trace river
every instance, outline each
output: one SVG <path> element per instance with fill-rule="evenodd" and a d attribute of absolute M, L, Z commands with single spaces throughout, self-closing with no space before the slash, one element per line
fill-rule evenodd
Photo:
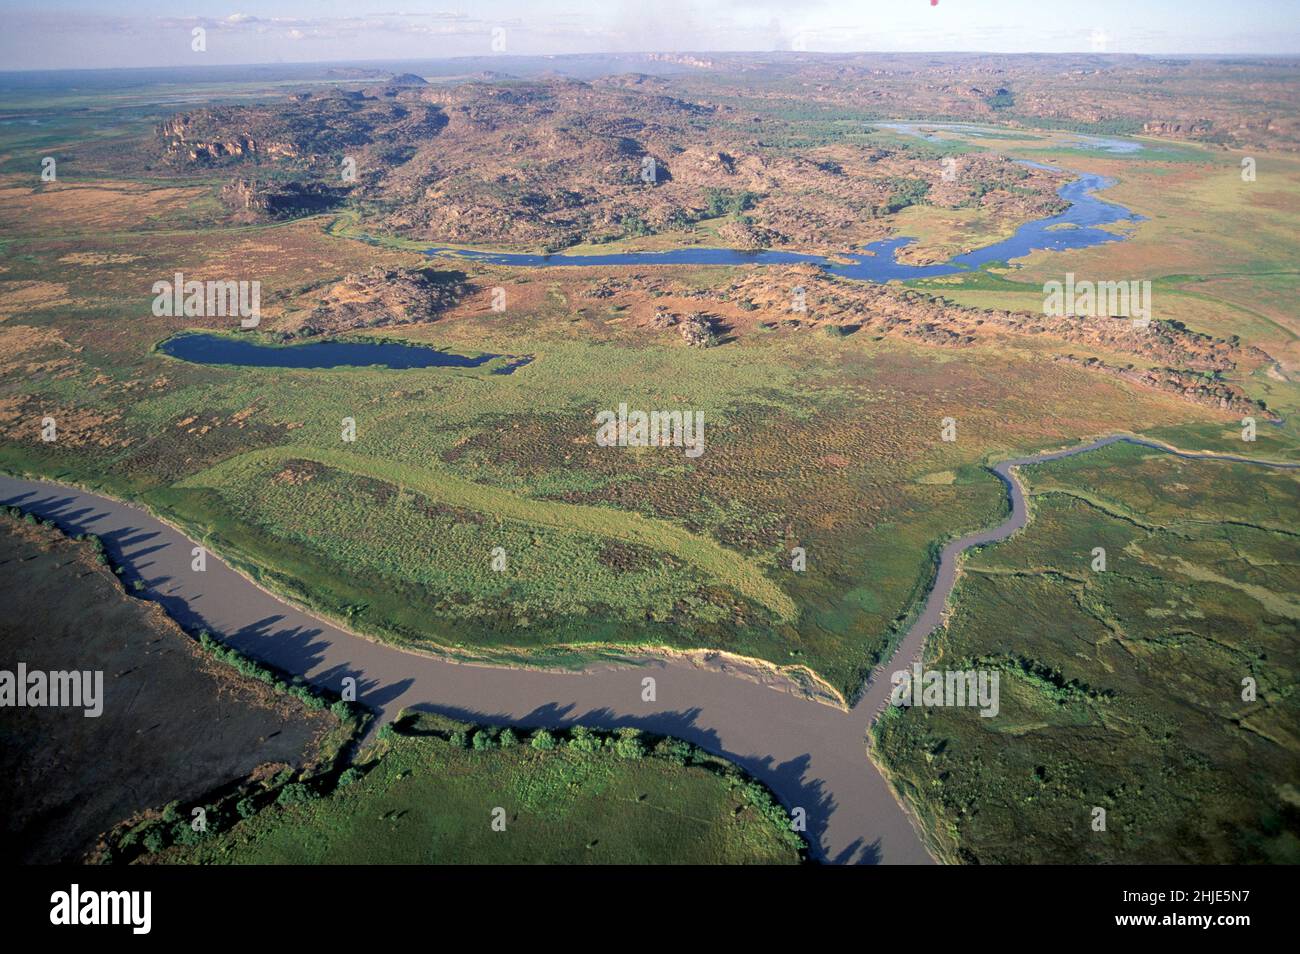
<path fill-rule="evenodd" d="M 932 860 L 909 818 L 866 753 L 865 735 L 873 714 L 887 701 L 890 685 L 884 675 L 907 665 L 939 622 L 956 577 L 959 553 L 968 547 L 1004 539 L 1028 521 L 1024 497 L 1014 467 L 1087 452 L 1130 436 L 1116 435 L 1064 450 L 1004 462 L 992 468 L 1006 484 L 1012 514 L 999 526 L 949 542 L 943 549 L 936 580 L 917 621 L 903 638 L 892 661 L 879 669 L 851 712 L 810 699 L 779 677 L 758 675 L 724 658 L 694 661 L 672 658 L 635 666 L 603 665 L 576 672 L 522 669 L 454 662 L 368 640 L 289 604 L 264 590 L 211 553 L 204 573 L 191 570 L 193 540 L 139 507 L 69 486 L 0 475 L 0 500 L 53 521 L 68 532 L 99 534 L 112 558 L 124 567 L 123 582 L 142 581 L 141 597 L 157 601 L 187 630 L 207 629 L 241 651 L 336 692 L 345 676 L 356 677 L 360 700 L 378 712 L 377 725 L 409 706 L 481 723 L 558 727 L 579 723 L 607 728 L 628 726 L 679 737 L 732 760 L 769 785 L 787 808 L 805 808 L 813 858 L 834 863 L 926 863 Z M 1133 442 L 1194 458 L 1267 463 L 1224 455 L 1196 455 L 1141 441 Z M 642 702 L 642 678 L 655 677 L 657 702 Z"/>

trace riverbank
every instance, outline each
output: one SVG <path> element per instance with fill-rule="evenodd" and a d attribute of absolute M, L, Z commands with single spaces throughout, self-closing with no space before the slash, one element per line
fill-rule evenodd
<path fill-rule="evenodd" d="M 814 857 L 824 861 L 917 863 L 930 860 L 909 818 L 863 749 L 866 723 L 888 691 L 888 679 L 874 678 L 851 714 L 717 669 L 701 669 L 681 659 L 654 660 L 637 667 L 606 665 L 575 672 L 506 669 L 435 659 L 366 640 L 281 601 L 211 555 L 203 574 L 190 570 L 192 542 L 174 528 L 125 503 L 56 484 L 0 476 L 2 499 L 75 531 L 98 533 L 116 558 L 142 579 L 146 592 L 187 628 L 207 628 L 249 655 L 337 692 L 345 675 L 358 678 L 359 701 L 377 710 L 379 725 L 404 708 L 418 708 L 484 724 L 563 727 L 579 723 L 609 728 L 632 727 L 681 738 L 739 764 L 774 790 L 787 808 L 805 808 Z M 1014 468 L 1084 453 L 1123 440 L 1197 460 L 1220 458 L 1290 468 L 1297 465 L 1183 451 L 1127 435 L 1111 435 L 1083 445 L 1002 462 L 992 468 L 1007 483 L 1012 516 L 994 528 L 951 541 L 942 551 L 938 572 L 922 612 L 880 673 L 889 672 L 919 653 L 942 616 L 965 550 L 1004 539 L 1025 526 L 1029 514 Z M 645 678 L 653 679 L 653 698 L 646 700 Z"/>

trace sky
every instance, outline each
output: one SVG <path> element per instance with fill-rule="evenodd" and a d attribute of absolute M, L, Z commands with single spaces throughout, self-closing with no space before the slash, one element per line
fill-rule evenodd
<path fill-rule="evenodd" d="M 802 50 L 813 51 L 925 51 L 1300 54 L 1300 0 L 873 0 L 388 0 L 39 0 L 0 0 L 0 70 L 167 66 L 437 58 L 475 55 Z M 195 49 L 194 29 L 203 30 L 203 49 Z"/>

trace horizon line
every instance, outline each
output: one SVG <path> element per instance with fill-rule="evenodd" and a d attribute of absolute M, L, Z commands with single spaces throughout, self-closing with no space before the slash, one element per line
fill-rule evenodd
<path fill-rule="evenodd" d="M 85 67 L 55 66 L 0 70 L 0 75 L 64 72 L 119 72 L 233 67 L 260 68 L 399 63 L 450 62 L 461 60 L 504 60 L 663 56 L 787 56 L 840 57 L 879 55 L 910 57 L 947 55 L 1008 57 L 1077 56 L 1154 59 L 1182 58 L 1197 59 L 1300 59 L 1300 51 L 1284 53 L 1253 53 L 1231 52 L 1201 53 L 1147 53 L 1082 50 L 1060 51 L 997 51 L 973 50 L 872 50 L 836 51 L 794 50 L 662 50 L 544 53 L 492 53 L 421 57 L 386 57 L 371 59 L 284 60 L 256 62 L 215 62 L 199 64 L 181 64 Z"/>

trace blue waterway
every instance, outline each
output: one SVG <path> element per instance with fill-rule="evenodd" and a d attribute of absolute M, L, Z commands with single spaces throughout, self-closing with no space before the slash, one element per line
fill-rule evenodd
<path fill-rule="evenodd" d="M 438 350 L 429 347 L 394 342 L 332 341 L 286 346 L 270 346 L 251 340 L 211 334 L 196 333 L 174 336 L 160 344 L 160 350 L 174 357 L 200 364 L 220 364 L 253 367 L 311 369 L 382 366 L 392 369 L 443 367 L 475 368 L 501 355 L 485 354 L 472 357 Z M 522 358 L 497 369 L 493 373 L 508 374 L 532 359 Z"/>
<path fill-rule="evenodd" d="M 440 248 L 427 249 L 426 254 L 458 257 L 488 264 L 533 267 L 625 265 L 727 265 L 812 263 L 838 275 L 863 281 L 882 282 L 934 277 L 976 268 L 988 263 L 1009 261 L 1039 250 L 1059 251 L 1084 248 L 1122 240 L 1127 236 L 1102 230 L 1099 226 L 1120 222 L 1136 222 L 1144 218 L 1119 205 L 1099 199 L 1095 193 L 1114 184 L 1114 180 L 1091 174 L 1083 174 L 1060 188 L 1057 193 L 1072 204 L 1061 214 L 1022 225 L 1010 239 L 952 258 L 946 263 L 917 266 L 896 262 L 896 250 L 914 242 L 913 238 L 897 237 L 870 243 L 860 253 L 844 256 L 852 261 L 847 264 L 836 263 L 823 256 L 780 251 L 744 251 L 714 248 L 691 248 L 659 252 L 633 252 L 585 255 L 506 253 Z"/>

